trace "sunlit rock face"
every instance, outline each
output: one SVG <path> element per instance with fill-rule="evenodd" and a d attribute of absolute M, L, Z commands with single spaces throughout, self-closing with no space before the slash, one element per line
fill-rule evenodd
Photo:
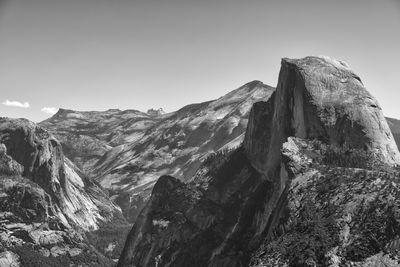
<path fill-rule="evenodd" d="M 283 63 L 292 79 L 295 79 L 295 83 L 286 85 L 292 88 L 294 97 L 292 103 L 295 116 L 291 118 L 291 123 L 295 136 L 311 139 L 316 138 L 335 145 L 344 147 L 366 149 L 372 152 L 382 161 L 394 165 L 400 163 L 400 155 L 381 109 L 375 98 L 365 89 L 360 78 L 343 62 L 325 57 L 309 57 L 299 60 L 284 59 Z"/>
<path fill-rule="evenodd" d="M 235 148 L 239 146 L 243 140 L 251 107 L 256 102 L 269 98 L 274 89 L 258 81 L 252 81 L 215 100 L 202 103 L 188 105 L 175 112 L 165 114 L 160 110 L 151 110 L 146 113 L 133 110 L 109 110 L 102 112 L 83 112 L 67 110 L 60 110 L 55 116 L 39 124 L 51 132 L 60 140 L 67 155 L 75 163 L 83 168 L 85 173 L 99 182 L 104 188 L 109 189 L 112 198 L 122 209 L 126 218 L 133 222 L 138 214 L 149 198 L 153 187 L 158 178 L 163 175 L 172 175 L 179 179 L 184 180 L 193 176 L 200 164 L 208 154 L 219 150 Z"/>
<path fill-rule="evenodd" d="M 356 263 L 361 265 L 386 259 L 379 254 L 388 246 L 393 247 L 395 236 L 393 232 L 383 235 L 380 243 L 376 246 L 370 242 L 368 229 L 379 225 L 386 220 L 394 224 L 385 224 L 384 229 L 398 229 L 399 224 L 391 219 L 397 212 L 390 199 L 399 194 L 396 184 L 399 175 L 394 166 L 399 163 L 399 154 L 395 142 L 380 108 L 375 99 L 367 92 L 358 76 L 353 73 L 345 63 L 325 57 L 307 57 L 302 59 L 283 59 L 276 91 L 269 97 L 253 106 L 243 144 L 240 148 L 230 152 L 221 153 L 206 161 L 185 184 L 171 177 L 161 178 L 154 188 L 150 200 L 142 212 L 129 235 L 118 266 L 248 266 L 323 266 Z M 374 226 L 352 223 L 352 216 L 357 219 L 370 216 Z M 296 248 L 302 248 L 308 240 L 313 244 L 303 258 Z M 371 179 L 377 179 L 374 184 L 381 184 L 390 190 L 382 194 L 380 186 L 370 186 Z M 384 213 L 385 208 L 373 209 L 387 205 L 393 207 L 390 214 Z M 353 205 L 347 206 L 347 196 L 352 194 Z M 385 197 L 391 191 L 392 197 Z M 369 248 L 362 252 L 362 247 Z"/>
<path fill-rule="evenodd" d="M 31 122 L 24 120 L 0 119 L 0 125 L 1 143 L 5 146 L 7 155 L 20 164 L 23 168 L 22 176 L 30 180 L 40 186 L 62 210 L 67 219 L 66 223 L 72 223 L 86 230 L 92 229 L 96 229 L 101 221 L 105 221 L 112 217 L 112 213 L 118 209 L 95 184 L 82 175 L 79 175 L 79 171 L 68 159 L 64 157 L 60 143 L 51 135 L 47 131 Z"/>
<path fill-rule="evenodd" d="M 103 225 L 117 218 L 123 218 L 120 209 L 110 201 L 108 197 L 102 189 L 82 174 L 63 154 L 61 144 L 50 134 L 44 129 L 25 119 L 16 119 L 0 118 L 0 226 L 2 230 L 0 235 L 1 245 L 5 248 L 15 252 L 21 256 L 21 265 L 26 264 L 28 255 L 42 255 L 47 262 L 49 255 L 57 256 L 86 255 L 94 261 L 99 258 L 83 237 L 85 232 L 96 230 Z"/>
<path fill-rule="evenodd" d="M 316 139 L 339 146 L 369 150 L 381 160 L 389 164 L 394 165 L 400 163 L 400 156 L 395 141 L 380 107 L 376 100 L 370 95 L 363 85 L 360 78 L 350 70 L 347 64 L 327 57 L 308 57 L 301 59 L 283 59 L 275 97 L 273 118 L 271 127 L 274 131 L 264 130 L 270 136 L 262 139 L 265 145 L 255 144 L 251 135 L 255 132 L 261 131 L 251 124 L 250 120 L 248 136 L 244 143 L 246 150 L 250 157 L 256 158 L 259 162 L 263 157 L 264 163 L 259 163 L 259 169 L 268 169 L 267 162 L 274 164 L 271 160 L 267 160 L 265 149 L 263 154 L 258 151 L 261 147 L 267 147 L 271 158 L 275 156 L 288 136 L 294 136 L 309 139 Z M 260 124 L 256 122 L 259 128 L 266 128 Z M 272 114 L 271 110 L 263 113 Z M 272 146 L 268 147 L 270 141 Z"/>

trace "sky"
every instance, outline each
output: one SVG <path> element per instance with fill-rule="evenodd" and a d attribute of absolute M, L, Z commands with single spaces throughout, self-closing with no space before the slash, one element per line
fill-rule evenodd
<path fill-rule="evenodd" d="M 361 78 L 365 86 L 378 100 L 387 116 L 400 118 L 400 0 L 246 0 L 26 0 L 0 0 L 0 116 L 13 117 L 24 117 L 36 122 L 46 119 L 60 108 L 79 110 L 136 109 L 144 111 L 151 108 L 162 108 L 167 112 L 176 110 L 185 105 L 215 99 L 253 80 L 260 80 L 269 85 L 276 87 L 281 58 L 286 57 L 298 58 L 310 55 L 325 55 L 346 61 Z"/>

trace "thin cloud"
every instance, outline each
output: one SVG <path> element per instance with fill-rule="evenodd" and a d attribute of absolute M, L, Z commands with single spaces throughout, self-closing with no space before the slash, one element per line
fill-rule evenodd
<path fill-rule="evenodd" d="M 44 107 L 41 109 L 42 112 L 52 115 L 54 115 L 56 112 L 57 114 L 58 108 L 52 107 Z"/>
<path fill-rule="evenodd" d="M 31 105 L 27 102 L 23 103 L 18 101 L 11 101 L 7 99 L 7 100 L 2 103 L 3 105 L 12 107 L 29 108 L 30 106 Z"/>

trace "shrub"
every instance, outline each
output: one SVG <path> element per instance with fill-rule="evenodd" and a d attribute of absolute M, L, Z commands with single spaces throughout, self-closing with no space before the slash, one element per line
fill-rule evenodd
<path fill-rule="evenodd" d="M 87 237 L 89 241 L 95 248 L 106 256 L 110 258 L 115 259 L 119 258 L 119 257 L 122 252 L 125 242 L 127 236 L 132 227 L 131 225 L 127 224 L 109 224 L 103 227 L 98 230 L 91 232 L 87 233 Z M 110 243 L 115 244 L 115 246 L 111 251 L 106 251 L 106 249 Z"/>
<path fill-rule="evenodd" d="M 314 263 L 318 266 L 325 266 L 327 263 L 326 254 L 330 249 L 338 244 L 339 240 L 337 228 L 333 217 L 324 217 L 318 212 L 313 203 L 309 202 L 306 202 L 297 221 L 293 223 L 288 231 L 274 241 L 269 244 L 267 248 L 268 253 L 272 254 L 277 252 L 287 259 L 290 266 L 309 266 L 310 263 Z"/>
<path fill-rule="evenodd" d="M 24 246 L 15 247 L 14 252 L 20 256 L 20 258 L 21 266 L 40 267 L 50 267 L 69 266 L 70 264 L 70 260 L 67 256 L 63 255 L 56 257 L 51 256 L 47 257 L 44 256 L 37 251 L 36 251 L 31 247 L 26 245 L 22 245 Z"/>
<path fill-rule="evenodd" d="M 217 152 L 211 153 L 206 157 L 202 164 L 206 167 L 208 168 L 209 172 L 208 174 L 213 176 L 218 169 L 224 164 L 228 161 L 231 155 L 235 150 L 236 149 L 232 149 L 226 148 L 227 149 L 218 150 Z"/>
<path fill-rule="evenodd" d="M 358 149 L 348 149 L 340 148 L 332 146 L 328 146 L 326 150 L 323 153 L 323 164 L 328 165 L 340 167 L 356 168 L 369 169 L 371 168 L 374 161 L 375 161 L 371 153 L 366 153 L 368 152 Z"/>
<path fill-rule="evenodd" d="M 360 228 L 355 240 L 347 247 L 345 257 L 353 261 L 359 261 L 386 249 L 392 239 L 399 235 L 400 231 L 399 214 L 399 207 L 396 205 L 391 205 L 387 206 L 379 200 L 375 200 L 361 213 L 362 215 L 354 219 L 360 222 Z"/>

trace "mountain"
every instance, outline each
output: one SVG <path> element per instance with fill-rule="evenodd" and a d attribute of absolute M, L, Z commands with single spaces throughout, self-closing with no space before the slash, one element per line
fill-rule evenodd
<path fill-rule="evenodd" d="M 70 159 L 81 169 L 86 173 L 90 173 L 93 166 L 106 152 L 119 145 L 133 141 L 143 135 L 143 130 L 146 130 L 149 126 L 154 124 L 154 119 L 147 114 L 136 110 L 127 110 L 123 111 L 116 109 L 112 109 L 102 112 L 95 111 L 85 112 L 81 112 L 63 109 L 60 109 L 55 115 L 39 124 L 51 132 L 61 141 L 65 155 Z"/>
<path fill-rule="evenodd" d="M 110 200 L 108 196 L 97 184 L 87 177 L 69 160 L 64 156 L 61 145 L 58 140 L 41 127 L 25 119 L 16 119 L 0 118 L 0 235 L 1 247 L 0 263 L 10 261 L 18 262 L 24 266 L 53 266 L 57 264 L 67 265 L 71 264 L 75 265 L 84 264 L 88 266 L 109 266 L 113 263 L 96 250 L 87 238 L 86 233 L 100 230 L 108 224 L 118 224 L 127 225 L 119 208 Z"/>
<path fill-rule="evenodd" d="M 67 156 L 75 163 L 83 169 L 86 174 L 100 183 L 104 188 L 109 189 L 113 199 L 123 210 L 124 214 L 129 221 L 134 222 L 138 214 L 148 199 L 154 184 L 161 175 L 170 174 L 180 179 L 184 179 L 193 175 L 207 155 L 218 150 L 231 149 L 239 146 L 243 139 L 251 106 L 258 101 L 269 97 L 275 89 L 257 81 L 252 81 L 216 100 L 186 106 L 177 111 L 165 114 L 162 110 L 150 110 L 146 113 L 134 110 L 110 110 L 103 112 L 81 112 L 61 109 L 57 114 L 39 124 L 47 129 L 59 139 Z"/>
<path fill-rule="evenodd" d="M 240 147 L 229 151 L 221 151 L 207 158 L 194 175 L 185 177 L 186 183 L 171 176 L 161 176 L 153 188 L 151 197 L 140 214 L 127 238 L 118 266 L 398 266 L 395 256 L 399 249 L 400 209 L 399 169 L 400 155 L 391 132 L 378 103 L 365 88 L 360 78 L 344 62 L 325 57 L 307 57 L 300 59 L 282 59 L 276 92 L 253 105 L 243 143 Z"/>

